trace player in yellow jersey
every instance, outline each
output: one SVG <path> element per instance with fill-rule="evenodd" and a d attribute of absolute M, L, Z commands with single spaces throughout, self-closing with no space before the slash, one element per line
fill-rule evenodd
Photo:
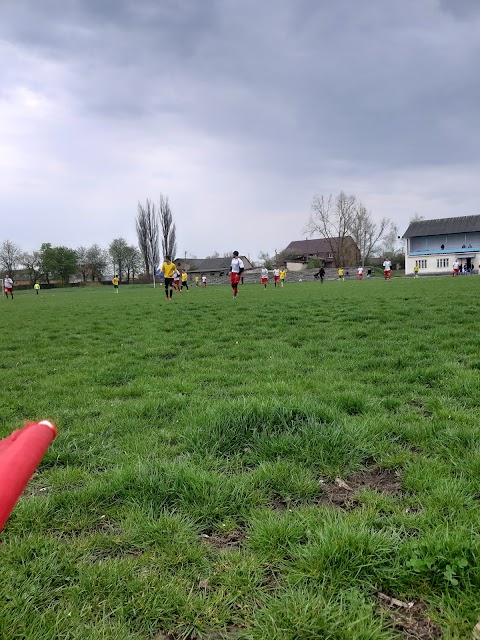
<path fill-rule="evenodd" d="M 196 276 L 195 277 L 195 285 L 198 286 L 199 286 L 199 281 L 200 279 L 198 275 Z"/>
<path fill-rule="evenodd" d="M 181 287 L 183 290 L 184 286 L 188 292 L 189 289 L 188 284 L 188 275 L 183 268 L 181 271 Z"/>
<path fill-rule="evenodd" d="M 344 269 L 343 268 L 339 268 L 338 271 L 338 279 L 341 279 L 343 281 L 345 280 L 344 271 Z"/>
<path fill-rule="evenodd" d="M 114 288 L 115 292 L 118 293 L 119 283 L 119 279 L 117 274 L 113 277 L 112 281 Z"/>
<path fill-rule="evenodd" d="M 417 263 L 414 267 L 413 272 L 414 270 L 414 278 L 418 278 L 419 267 Z"/>
<path fill-rule="evenodd" d="M 166 300 L 172 301 L 173 289 L 173 283 L 174 275 L 176 271 L 176 266 L 171 260 L 171 256 L 165 256 L 165 260 L 162 266 L 161 270 L 164 276 Z"/>
<path fill-rule="evenodd" d="M 285 279 L 286 277 L 286 269 L 281 269 L 280 272 L 280 280 L 281 286 L 283 289 Z"/>

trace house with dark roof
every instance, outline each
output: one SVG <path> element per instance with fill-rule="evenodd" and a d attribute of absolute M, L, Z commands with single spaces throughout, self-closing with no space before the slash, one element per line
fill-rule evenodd
<path fill-rule="evenodd" d="M 336 268 L 343 266 L 351 266 L 358 265 L 360 259 L 359 250 L 356 243 L 349 235 L 343 238 L 333 238 L 329 239 L 325 238 L 308 239 L 297 241 L 293 241 L 286 247 L 282 253 L 287 256 L 287 261 L 305 264 L 311 259 L 319 259 L 323 261 L 325 267 Z"/>
<path fill-rule="evenodd" d="M 419 266 L 420 272 L 434 274 L 451 273 L 453 263 L 458 262 L 463 272 L 471 273 L 479 268 L 480 260 L 480 215 L 451 218 L 416 221 L 409 226 L 403 236 L 405 243 L 405 275 L 412 274 L 415 266 Z"/>
<path fill-rule="evenodd" d="M 186 257 L 188 258 L 178 258 L 174 261 L 178 268 L 183 269 L 190 274 L 204 274 L 212 276 L 219 276 L 228 274 L 231 266 L 232 257 L 224 257 L 200 259 Z M 246 256 L 240 256 L 244 264 L 245 270 L 252 269 L 252 265 Z"/>

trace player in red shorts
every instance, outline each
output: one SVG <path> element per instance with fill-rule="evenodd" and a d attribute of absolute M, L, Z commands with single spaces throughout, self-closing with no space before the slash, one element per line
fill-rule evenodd
<path fill-rule="evenodd" d="M 265 290 L 267 288 L 268 278 L 268 269 L 265 267 L 263 267 L 261 271 L 261 281 L 264 286 Z"/>
<path fill-rule="evenodd" d="M 238 294 L 238 285 L 241 279 L 244 268 L 244 264 L 239 255 L 239 251 L 233 251 L 233 257 L 231 262 L 230 279 L 231 284 L 233 291 L 233 298 L 236 299 Z"/>
<path fill-rule="evenodd" d="M 274 286 L 277 287 L 277 285 L 280 286 L 280 270 L 277 264 L 275 267 L 273 271 L 274 279 Z"/>
<path fill-rule="evenodd" d="M 383 263 L 384 271 L 384 279 L 386 280 L 390 280 L 391 278 L 391 262 L 388 257 L 387 257 Z"/>
<path fill-rule="evenodd" d="M 8 274 L 5 276 L 4 283 L 4 293 L 8 300 L 8 295 L 10 294 L 12 300 L 13 298 L 13 281 Z"/>
<path fill-rule="evenodd" d="M 357 280 L 362 281 L 363 279 L 363 267 L 361 266 L 357 268 Z"/>

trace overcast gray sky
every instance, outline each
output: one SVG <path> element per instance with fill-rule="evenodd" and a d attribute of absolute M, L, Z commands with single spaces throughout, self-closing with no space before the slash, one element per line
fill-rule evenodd
<path fill-rule="evenodd" d="M 273 252 L 302 237 L 314 193 L 327 194 L 342 190 L 358 195 L 376 218 L 391 217 L 403 233 L 413 212 L 428 218 L 479 214 L 480 164 L 480 0 L 212 0 L 0 0 L 0 241 L 8 238 L 27 250 L 37 249 L 43 241 L 71 246 L 98 244 L 106 247 L 118 235 L 136 244 L 135 219 L 138 202 L 168 194 L 177 226 L 179 253 L 204 255 L 236 249 L 255 258 L 260 250 Z"/>

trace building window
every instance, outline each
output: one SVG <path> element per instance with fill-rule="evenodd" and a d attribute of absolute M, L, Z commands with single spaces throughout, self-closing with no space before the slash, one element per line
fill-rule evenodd
<path fill-rule="evenodd" d="M 442 268 L 449 267 L 449 258 L 445 258 L 441 259 L 437 259 L 437 268 Z"/>
<path fill-rule="evenodd" d="M 427 260 L 416 260 L 415 263 L 415 265 L 419 267 L 421 269 L 426 269 L 427 267 Z"/>
<path fill-rule="evenodd" d="M 330 251 L 327 255 L 328 260 L 329 259 L 333 259 L 333 255 Z"/>

